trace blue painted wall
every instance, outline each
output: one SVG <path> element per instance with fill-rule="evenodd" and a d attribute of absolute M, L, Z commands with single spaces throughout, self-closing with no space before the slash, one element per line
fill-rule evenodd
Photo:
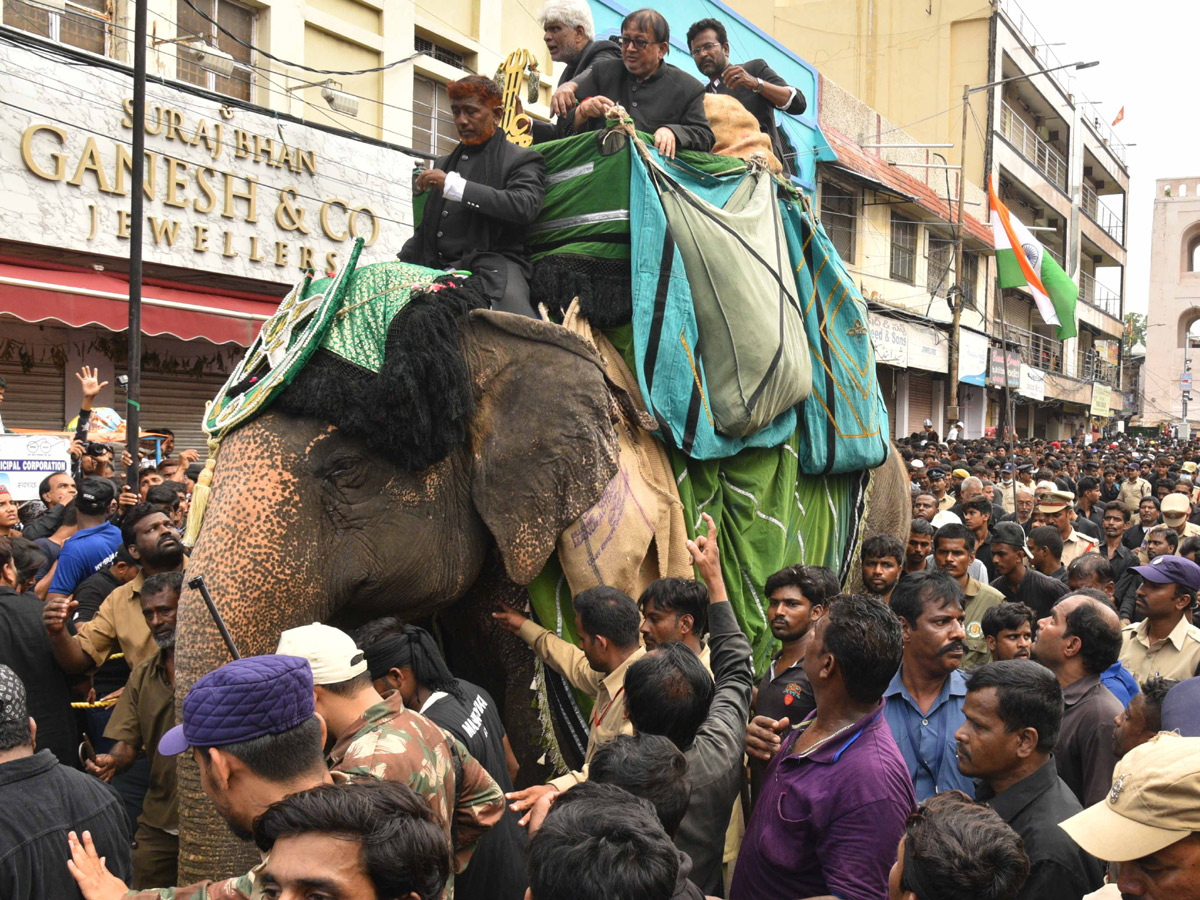
<path fill-rule="evenodd" d="M 808 191 L 813 191 L 816 160 L 836 160 L 817 123 L 818 93 L 818 74 L 815 68 L 718 0 L 658 0 L 650 5 L 666 17 L 671 29 L 671 51 L 666 60 L 703 81 L 685 44 L 687 30 L 696 20 L 711 17 L 724 22 L 729 38 L 731 61 L 735 63 L 762 57 L 790 84 L 798 88 L 807 100 L 807 110 L 801 117 L 777 113 L 780 126 L 797 152 L 794 181 Z M 600 38 L 619 35 L 621 20 L 639 5 L 625 6 L 612 0 L 589 0 L 595 22 L 596 36 Z"/>

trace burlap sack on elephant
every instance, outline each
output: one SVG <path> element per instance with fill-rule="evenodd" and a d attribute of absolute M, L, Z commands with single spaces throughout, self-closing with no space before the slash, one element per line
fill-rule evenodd
<path fill-rule="evenodd" d="M 601 584 L 616 587 L 636 598 L 650 582 L 661 576 L 692 577 L 692 566 L 685 542 L 688 536 L 681 503 L 667 450 L 638 419 L 653 428 L 654 420 L 645 412 L 636 378 L 612 343 L 580 314 L 578 301 L 570 304 L 562 324 L 592 345 L 601 357 L 607 378 L 627 397 L 632 409 L 617 404 L 616 423 L 619 451 L 618 471 L 597 503 L 564 531 L 557 544 L 558 557 L 572 595 Z"/>
<path fill-rule="evenodd" d="M 782 174 L 782 164 L 773 153 L 769 136 L 762 132 L 758 120 L 732 95 L 706 93 L 704 99 L 705 111 L 715 137 L 715 143 L 711 153 L 747 160 L 756 153 L 764 154 L 767 158 L 769 170 L 775 174 Z"/>

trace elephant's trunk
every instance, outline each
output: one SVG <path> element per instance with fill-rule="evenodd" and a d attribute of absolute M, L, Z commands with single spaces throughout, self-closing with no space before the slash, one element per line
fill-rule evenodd
<path fill-rule="evenodd" d="M 325 618 L 328 600 L 320 586 L 316 541 L 295 541 L 295 529 L 283 527 L 298 516 L 301 505 L 296 479 L 285 469 L 289 455 L 280 436 L 254 423 L 229 437 L 222 448 L 200 537 L 188 562 L 187 577 L 202 575 L 242 655 L 273 653 L 281 630 L 300 623 L 292 621 L 297 612 L 312 618 Z M 253 846 L 239 842 L 230 833 L 201 789 L 198 768 L 188 753 L 179 758 L 180 826 L 180 883 L 242 874 L 258 861 Z M 176 679 L 176 719 L 182 722 L 182 702 L 192 684 L 204 674 L 229 661 L 229 654 L 212 618 L 197 591 L 185 587 L 179 604 Z"/>

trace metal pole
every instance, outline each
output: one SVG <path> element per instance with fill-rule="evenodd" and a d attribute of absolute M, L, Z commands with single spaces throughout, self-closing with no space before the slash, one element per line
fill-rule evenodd
<path fill-rule="evenodd" d="M 135 492 L 138 486 L 140 420 L 140 386 L 142 345 L 141 334 L 141 306 L 143 263 L 145 137 L 145 98 L 148 0 L 135 0 L 133 108 L 133 134 L 132 138 L 130 231 L 128 349 L 126 399 L 126 417 L 127 449 L 132 462 L 125 472 L 126 482 Z"/>
<path fill-rule="evenodd" d="M 966 158 L 967 117 L 969 111 L 970 89 L 969 85 L 964 85 L 960 156 L 960 174 L 958 187 L 956 240 L 955 251 L 955 288 L 951 293 L 955 298 L 951 327 L 948 357 L 950 383 L 950 400 L 948 414 L 949 419 L 956 421 L 959 419 L 959 394 L 958 371 L 961 318 L 963 303 L 962 278 L 964 191 L 966 179 Z"/>
<path fill-rule="evenodd" d="M 208 589 L 203 575 L 198 575 L 188 580 L 188 587 L 199 592 L 210 613 L 233 660 L 238 660 L 242 657 Z"/>

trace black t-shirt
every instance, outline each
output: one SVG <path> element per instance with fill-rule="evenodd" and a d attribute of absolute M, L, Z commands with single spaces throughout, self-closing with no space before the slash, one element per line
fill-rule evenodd
<path fill-rule="evenodd" d="M 1049 615 L 1054 605 L 1068 590 L 1066 584 L 1058 579 L 1045 575 L 1031 567 L 1027 567 L 1025 577 L 1016 591 L 1013 590 L 1006 576 L 1000 576 L 990 582 L 990 586 L 999 591 L 1004 597 L 1006 601 L 1023 603 L 1033 609 L 1039 619 Z"/>
<path fill-rule="evenodd" d="M 522 900 L 528 884 L 525 868 L 526 833 L 517 823 L 521 818 L 506 806 L 502 818 L 480 841 L 465 870 L 455 877 L 455 896 L 461 900 Z M 457 681 L 466 697 L 466 703 L 451 694 L 443 694 L 432 702 L 427 702 L 421 713 L 458 739 L 507 794 L 513 790 L 503 743 L 505 733 L 495 702 L 485 690 L 461 679 Z"/>
<path fill-rule="evenodd" d="M 809 715 L 816 707 L 812 686 L 803 668 L 804 656 L 792 667 L 785 669 L 777 669 L 778 653 L 759 683 L 753 713 L 777 720 L 787 717 L 791 728 L 795 727 Z M 756 798 L 761 788 L 767 764 L 750 756 L 749 761 L 752 798 Z"/>
<path fill-rule="evenodd" d="M 111 574 L 107 567 L 85 579 L 77 586 L 72 598 L 78 603 L 71 625 L 72 632 L 76 624 L 90 621 L 97 613 L 101 605 L 111 592 L 120 586 L 120 582 Z M 101 698 L 121 688 L 127 683 L 131 670 L 125 659 L 107 659 L 93 675 L 93 685 L 97 698 Z"/>

